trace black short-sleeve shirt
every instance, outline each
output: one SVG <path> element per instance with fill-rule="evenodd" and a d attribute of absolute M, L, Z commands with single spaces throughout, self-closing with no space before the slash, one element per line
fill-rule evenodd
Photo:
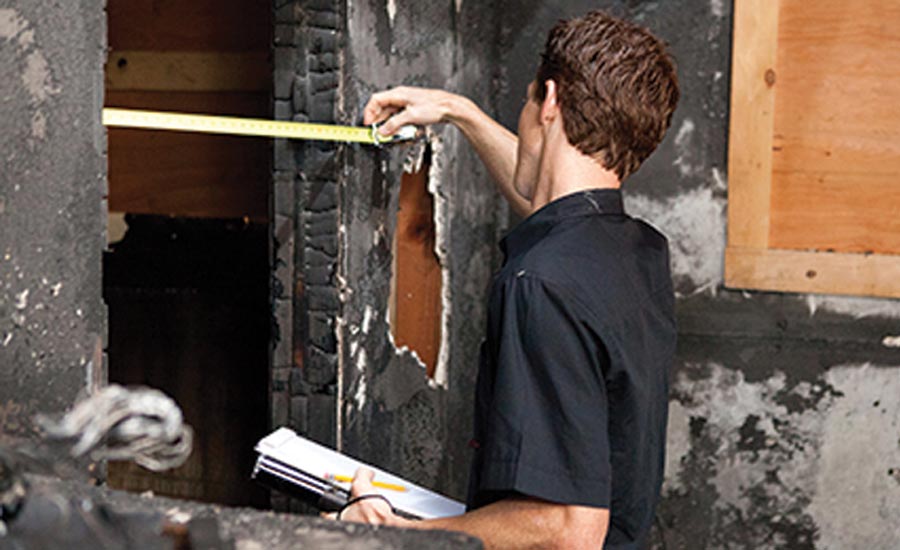
<path fill-rule="evenodd" d="M 609 508 L 611 518 L 605 548 L 641 548 L 649 531 L 662 482 L 667 411 L 668 377 L 674 354 L 676 333 L 667 241 L 657 230 L 624 214 L 620 190 L 606 189 L 573 193 L 548 204 L 518 225 L 500 244 L 507 259 L 492 283 L 488 315 L 488 334 L 483 345 L 477 383 L 473 458 L 468 503 L 471 510 L 515 493 L 555 502 Z"/>

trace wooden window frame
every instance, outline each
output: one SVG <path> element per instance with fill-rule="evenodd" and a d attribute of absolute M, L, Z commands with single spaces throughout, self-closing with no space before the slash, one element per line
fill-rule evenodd
<path fill-rule="evenodd" d="M 732 288 L 792 292 L 859 295 L 900 298 L 900 255 L 869 253 L 864 254 L 774 249 L 769 247 L 773 140 L 775 115 L 776 65 L 778 46 L 778 20 L 781 1 L 772 0 L 735 0 L 732 58 L 732 80 L 729 146 L 728 242 L 725 255 L 725 285 Z"/>

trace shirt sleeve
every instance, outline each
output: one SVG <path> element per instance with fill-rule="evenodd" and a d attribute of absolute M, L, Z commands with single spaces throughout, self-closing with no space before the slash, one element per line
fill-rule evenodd
<path fill-rule="evenodd" d="M 554 502 L 608 508 L 610 504 L 610 463 L 608 433 L 608 403 L 603 374 L 608 358 L 600 337 L 589 330 L 578 313 L 576 298 L 533 276 L 523 275 L 507 281 L 503 293 L 499 337 L 486 351 L 492 355 L 493 373 L 492 391 L 484 412 L 482 438 L 474 465 L 474 505 L 481 506 L 510 493 L 518 493 Z"/>

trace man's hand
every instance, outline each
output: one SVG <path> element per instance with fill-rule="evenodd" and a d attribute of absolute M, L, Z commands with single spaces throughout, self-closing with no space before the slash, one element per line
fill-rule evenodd
<path fill-rule="evenodd" d="M 368 498 L 355 503 L 344 509 L 340 514 L 339 520 L 376 525 L 386 525 L 401 526 L 408 521 L 394 514 L 388 502 L 380 498 Z M 365 495 L 379 494 L 372 484 L 375 473 L 371 470 L 366 468 L 359 468 L 354 477 L 351 487 L 351 499 Z M 337 514 L 330 514 L 326 516 L 337 520 Z"/>
<path fill-rule="evenodd" d="M 398 87 L 390 90 L 374 94 L 370 99 L 364 110 L 363 124 L 368 125 L 380 123 L 386 120 L 379 128 L 379 132 L 385 136 L 390 136 L 403 126 L 408 125 L 428 125 L 443 122 L 449 122 L 452 115 L 454 101 L 460 97 L 442 90 L 408 87 Z"/>
<path fill-rule="evenodd" d="M 516 136 L 488 116 L 471 101 L 465 97 L 440 90 L 411 87 L 398 87 L 372 95 L 364 110 L 363 123 L 369 125 L 384 122 L 379 128 L 379 133 L 384 136 L 391 136 L 404 125 L 427 125 L 444 122 L 453 124 L 460 129 L 473 146 L 497 184 L 500 190 L 517 213 L 524 216 L 531 212 L 530 198 L 522 196 L 514 187 L 513 178 L 515 173 L 518 142 Z"/>

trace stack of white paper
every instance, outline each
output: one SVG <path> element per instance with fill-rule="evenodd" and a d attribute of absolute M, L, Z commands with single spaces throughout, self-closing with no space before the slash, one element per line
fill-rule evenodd
<path fill-rule="evenodd" d="M 353 476 L 359 467 L 366 467 L 375 471 L 375 480 L 384 483 L 399 485 L 407 490 L 401 491 L 376 487 L 376 491 L 385 496 L 396 509 L 424 519 L 459 515 L 465 512 L 464 505 L 399 477 L 354 459 L 299 436 L 289 428 L 281 428 L 259 441 L 255 450 L 261 455 L 260 462 L 269 457 L 266 468 L 275 468 L 286 475 L 279 475 L 283 480 L 290 476 L 290 482 L 312 491 L 335 484 L 349 490 L 350 483 L 329 481 L 329 476 Z M 286 474 L 291 468 L 297 470 L 293 475 Z"/>

